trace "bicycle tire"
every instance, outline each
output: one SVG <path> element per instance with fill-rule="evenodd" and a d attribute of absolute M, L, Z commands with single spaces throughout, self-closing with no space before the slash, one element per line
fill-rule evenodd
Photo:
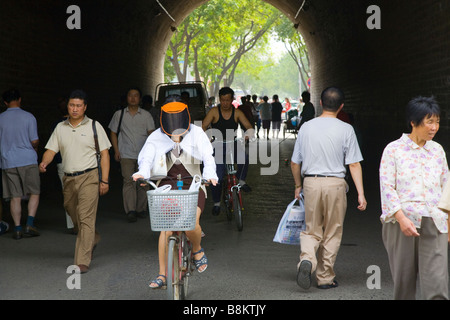
<path fill-rule="evenodd" d="M 183 252 L 182 259 L 182 264 L 183 262 L 181 273 L 182 271 L 180 282 L 180 300 L 184 300 L 187 298 L 189 285 L 189 277 L 191 273 L 192 263 L 192 247 L 188 241 L 187 237 L 183 232 L 182 237 L 181 243 L 182 243 L 180 252 Z"/>
<path fill-rule="evenodd" d="M 242 231 L 243 229 L 243 209 L 241 205 L 241 198 L 240 191 L 237 190 L 239 189 L 234 189 L 232 194 L 233 200 L 233 209 L 236 223 L 238 231 Z"/>
<path fill-rule="evenodd" d="M 228 182 L 227 180 L 226 182 L 224 178 L 223 187 L 223 199 L 226 210 L 226 214 L 228 222 L 229 221 L 231 221 L 233 217 L 233 213 L 232 200 L 229 193 L 228 188 Z"/>
<path fill-rule="evenodd" d="M 180 300 L 180 275 L 179 246 L 175 238 L 170 238 L 169 240 L 167 258 L 167 294 L 168 300 Z"/>

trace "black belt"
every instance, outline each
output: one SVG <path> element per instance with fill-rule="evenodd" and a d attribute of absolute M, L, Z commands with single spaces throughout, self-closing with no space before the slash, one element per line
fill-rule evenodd
<path fill-rule="evenodd" d="M 85 169 L 87 170 L 71 173 L 64 173 L 65 176 L 70 176 L 70 177 L 82 175 L 82 174 L 86 173 L 95 169 L 97 169 L 96 166 L 95 168 Z"/>
<path fill-rule="evenodd" d="M 307 177 L 322 178 L 337 178 L 336 176 L 332 176 L 318 175 L 304 175 L 305 179 Z"/>

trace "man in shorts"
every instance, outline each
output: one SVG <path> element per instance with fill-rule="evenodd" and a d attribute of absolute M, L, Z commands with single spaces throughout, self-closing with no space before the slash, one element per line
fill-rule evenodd
<path fill-rule="evenodd" d="M 36 119 L 32 114 L 21 109 L 21 95 L 17 89 L 11 89 L 4 92 L 2 96 L 4 102 L 8 109 L 0 115 L 0 144 L 2 175 L 3 198 L 10 199 L 10 211 L 14 222 L 13 239 L 20 240 L 24 235 L 32 237 L 41 235 L 34 225 L 35 217 L 39 203 L 40 191 L 40 177 L 39 175 L 37 150 L 39 142 Z M 21 222 L 22 209 L 21 205 L 22 197 L 29 196 L 28 205 L 28 215 L 25 230 L 22 229 Z"/>

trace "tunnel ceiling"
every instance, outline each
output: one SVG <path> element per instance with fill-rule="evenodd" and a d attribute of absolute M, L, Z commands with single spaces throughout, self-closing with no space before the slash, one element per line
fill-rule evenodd
<path fill-rule="evenodd" d="M 364 141 L 363 151 L 375 166 L 386 143 L 398 137 L 404 130 L 403 109 L 407 101 L 417 95 L 435 95 L 443 108 L 440 132 L 437 139 L 449 150 L 450 66 L 450 1 L 389 0 L 306 0 L 266 0 L 287 16 L 303 35 L 307 44 L 311 61 L 312 83 L 311 91 L 313 102 L 318 108 L 320 92 L 327 86 L 334 85 L 342 87 L 346 95 L 345 109 L 353 114 Z M 170 18 L 156 0 L 120 0 L 76 1 L 82 12 L 81 30 L 68 30 L 66 23 L 68 16 L 66 10 L 73 2 L 66 0 L 32 1 L 22 0 L 5 0 L 0 3 L 0 90 L 16 85 L 23 93 L 24 101 L 42 124 L 48 121 L 48 114 L 53 112 L 57 97 L 77 87 L 85 88 L 91 96 L 89 111 L 107 126 L 110 118 L 112 106 L 117 105 L 119 93 L 131 85 L 139 85 L 145 93 L 152 94 L 155 87 L 163 79 L 162 72 L 165 53 L 173 31 L 194 9 L 208 1 L 201 0 L 158 0 L 175 21 Z M 370 5 L 377 5 L 381 11 L 381 30 L 368 30 L 366 23 L 370 15 L 366 11 Z M 44 141 L 49 129 L 40 128 Z"/>

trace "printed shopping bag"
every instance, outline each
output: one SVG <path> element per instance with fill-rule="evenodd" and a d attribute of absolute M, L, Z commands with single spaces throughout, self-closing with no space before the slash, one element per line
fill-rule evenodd
<path fill-rule="evenodd" d="M 304 202 L 302 193 L 300 199 L 301 200 L 295 199 L 288 205 L 284 214 L 280 222 L 276 233 L 273 241 L 284 244 L 296 245 L 300 245 L 300 233 L 306 230 Z M 295 205 L 298 200 L 299 204 Z"/>

